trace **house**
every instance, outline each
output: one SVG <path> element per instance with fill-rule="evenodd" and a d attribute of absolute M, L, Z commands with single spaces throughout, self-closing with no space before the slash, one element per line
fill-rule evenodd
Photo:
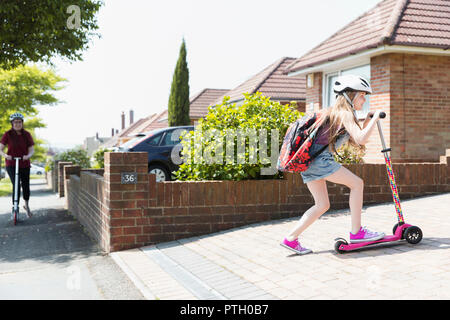
<path fill-rule="evenodd" d="M 193 96 L 190 100 L 190 114 L 191 124 L 193 124 L 199 120 L 199 119 L 204 117 L 208 112 L 208 107 L 212 105 L 218 98 L 229 92 L 229 89 L 216 89 L 206 88 L 197 94 Z"/>
<path fill-rule="evenodd" d="M 297 59 L 288 57 L 283 57 L 268 66 L 261 71 L 233 89 L 227 92 L 214 102 L 214 105 L 221 104 L 225 95 L 230 97 L 229 103 L 241 103 L 245 98 L 243 94 L 246 93 L 252 94 L 260 91 L 264 96 L 272 98 L 270 100 L 278 101 L 282 104 L 286 104 L 295 101 L 299 111 L 304 112 L 305 110 L 305 90 L 306 82 L 304 77 L 289 77 L 285 72 L 286 67 L 292 64 Z"/>
<path fill-rule="evenodd" d="M 218 98 L 230 90 L 228 89 L 216 89 L 206 88 L 201 91 L 190 98 L 189 116 L 192 125 L 194 125 L 199 119 L 204 117 L 208 112 L 208 107 L 212 105 Z M 144 127 L 143 132 L 168 127 L 168 110 L 166 109 L 161 112 L 150 122 Z"/>
<path fill-rule="evenodd" d="M 108 137 L 99 137 L 99 133 L 96 133 L 96 136 L 92 137 L 88 137 L 84 140 L 82 148 L 86 151 L 88 156 L 91 157 L 98 148 L 103 144 L 107 142 L 110 138 Z"/>
<path fill-rule="evenodd" d="M 438 162 L 440 157 L 450 145 L 450 1 L 434 0 L 384 0 L 338 31 L 288 66 L 286 72 L 289 76 L 302 77 L 306 80 L 306 110 L 316 110 L 329 107 L 334 103 L 335 95 L 332 91 L 333 83 L 337 76 L 350 73 L 362 75 L 369 79 L 374 91 L 358 117 L 363 120 L 369 110 L 383 110 L 388 116 L 381 121 L 387 146 L 392 147 L 391 158 L 392 162 Z M 375 128 L 375 133 L 371 136 L 364 159 L 366 163 L 378 163 L 383 162 L 380 139 Z"/>

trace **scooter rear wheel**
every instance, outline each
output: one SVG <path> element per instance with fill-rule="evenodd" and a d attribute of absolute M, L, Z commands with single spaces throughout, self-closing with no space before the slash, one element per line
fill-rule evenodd
<path fill-rule="evenodd" d="M 17 211 L 14 210 L 13 217 L 13 221 L 14 225 L 17 225 L 18 219 L 18 215 Z"/>
<path fill-rule="evenodd" d="M 341 249 L 340 248 L 341 245 L 346 245 L 348 244 L 347 241 L 343 240 L 339 240 L 335 242 L 335 244 L 334 248 L 337 253 L 341 254 L 346 253 L 346 251 Z"/>

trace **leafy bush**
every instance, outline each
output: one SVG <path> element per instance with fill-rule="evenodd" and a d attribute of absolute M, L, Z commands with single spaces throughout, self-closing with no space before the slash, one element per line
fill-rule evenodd
<path fill-rule="evenodd" d="M 289 105 L 282 105 L 278 102 L 272 101 L 258 92 L 252 95 L 244 94 L 245 99 L 241 105 L 228 103 L 230 97 L 225 97 L 221 105 L 209 107 L 206 117 L 200 120 L 194 131 L 183 134 L 181 143 L 183 147 L 182 154 L 183 161 L 178 171 L 173 174 L 177 180 L 232 180 L 255 179 L 275 179 L 280 178 L 281 174 L 276 168 L 276 163 L 283 138 L 289 125 L 302 115 Z M 245 132 L 249 133 L 246 139 L 242 138 Z M 272 139 L 276 140 L 272 150 Z"/>
<path fill-rule="evenodd" d="M 90 161 L 88 155 L 86 151 L 80 148 L 76 148 L 64 152 L 60 154 L 59 154 L 54 158 L 57 160 L 71 162 L 75 165 L 78 165 L 83 168 L 90 168 Z"/>
<path fill-rule="evenodd" d="M 105 148 L 101 148 L 97 150 L 96 150 L 93 155 L 95 161 L 94 168 L 98 169 L 103 168 L 104 168 L 104 153 L 106 152 L 110 152 L 111 150 L 112 149 Z"/>
<path fill-rule="evenodd" d="M 358 148 L 349 144 L 350 143 L 346 143 L 341 146 L 341 147 L 337 149 L 338 155 L 334 154 L 334 157 L 336 161 L 342 164 L 351 164 L 364 163 L 363 158 L 365 154 L 365 151 Z"/>

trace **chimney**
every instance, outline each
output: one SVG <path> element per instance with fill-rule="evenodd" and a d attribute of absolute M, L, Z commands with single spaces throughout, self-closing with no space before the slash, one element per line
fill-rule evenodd
<path fill-rule="evenodd" d="M 111 133 L 113 138 L 115 131 L 114 133 L 114 128 L 112 128 L 112 132 Z"/>
<path fill-rule="evenodd" d="M 118 134 L 119 132 L 119 130 L 117 128 L 115 131 L 115 134 Z"/>
<path fill-rule="evenodd" d="M 96 140 L 99 140 L 99 135 L 97 131 L 96 134 Z"/>
<path fill-rule="evenodd" d="M 124 130 L 125 128 L 125 116 L 124 112 L 122 112 L 121 117 L 121 130 Z"/>
<path fill-rule="evenodd" d="M 134 122 L 134 111 L 131 109 L 129 112 L 129 117 L 130 124 L 131 126 Z"/>

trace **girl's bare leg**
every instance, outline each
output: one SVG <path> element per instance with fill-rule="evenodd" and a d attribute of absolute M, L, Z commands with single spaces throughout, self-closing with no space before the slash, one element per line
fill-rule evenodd
<path fill-rule="evenodd" d="M 363 180 L 344 167 L 342 167 L 337 171 L 324 179 L 337 184 L 342 184 L 350 188 L 350 193 L 349 202 L 351 214 L 351 231 L 354 235 L 360 230 L 361 224 L 361 215 L 363 203 L 363 194 L 364 184 Z"/>
<path fill-rule="evenodd" d="M 315 205 L 313 206 L 304 213 L 300 220 L 294 228 L 287 237 L 288 241 L 292 241 L 295 239 L 315 221 L 324 213 L 330 208 L 327 188 L 326 181 L 322 179 L 322 180 L 311 181 L 306 184 L 311 193 L 315 201 Z"/>

